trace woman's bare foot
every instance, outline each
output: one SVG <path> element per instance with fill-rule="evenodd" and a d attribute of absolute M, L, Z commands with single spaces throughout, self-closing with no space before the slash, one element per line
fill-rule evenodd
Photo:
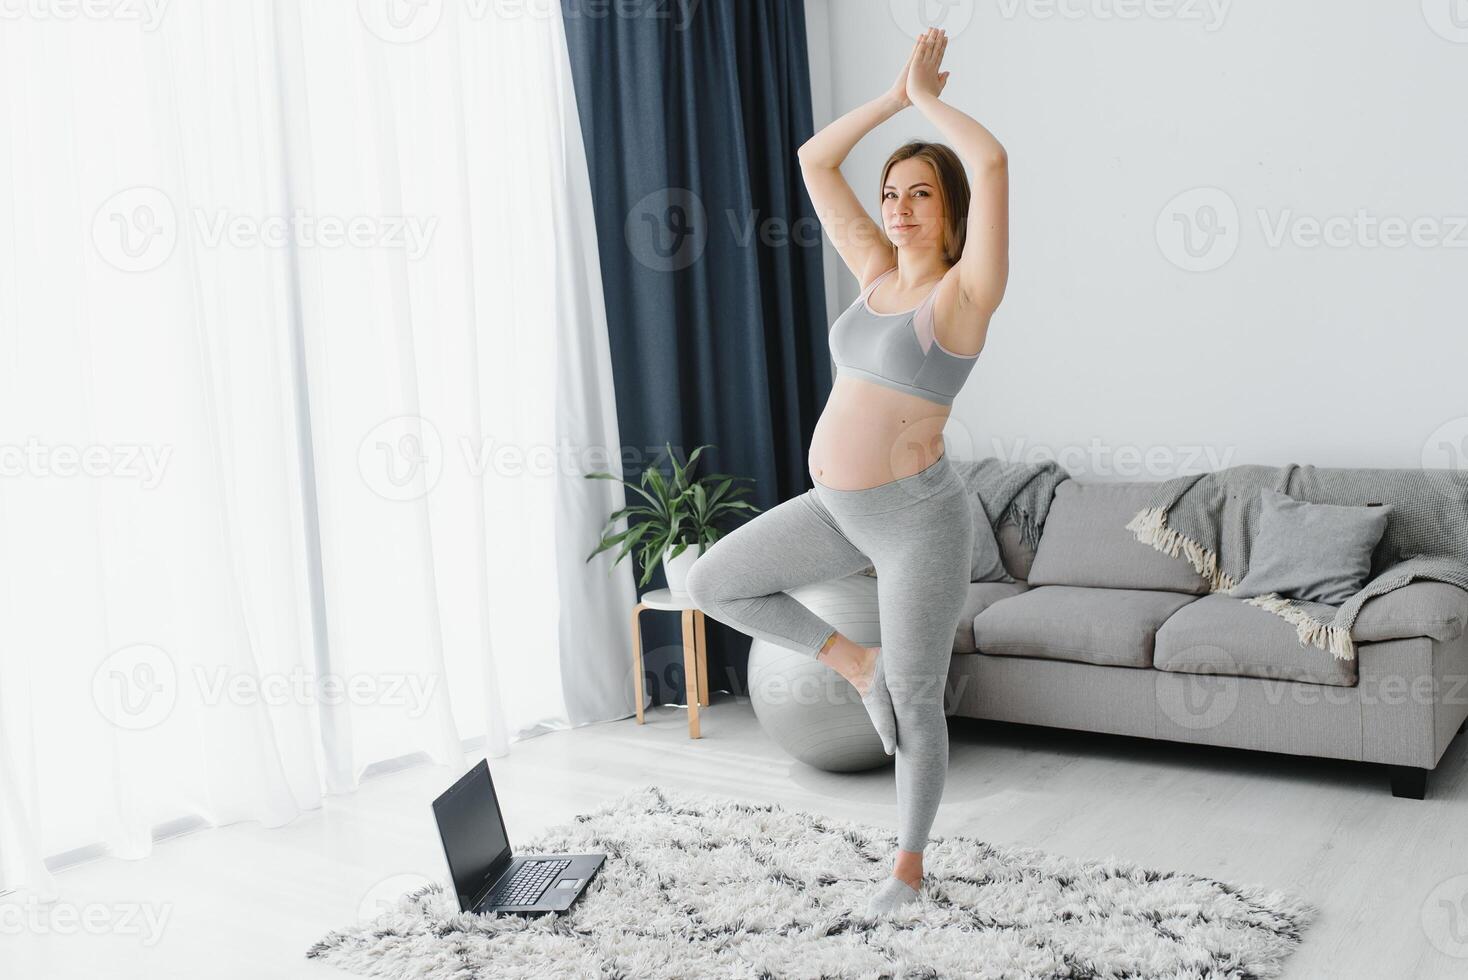
<path fill-rule="evenodd" d="M 865 696 L 873 682 L 880 646 L 868 648 L 860 646 L 839 633 L 836 642 L 818 657 L 820 661 L 835 670 L 851 683 L 860 695 Z"/>
<path fill-rule="evenodd" d="M 899 849 L 896 853 L 893 875 L 902 880 L 914 889 L 919 891 L 923 874 L 923 852 L 912 852 Z"/>

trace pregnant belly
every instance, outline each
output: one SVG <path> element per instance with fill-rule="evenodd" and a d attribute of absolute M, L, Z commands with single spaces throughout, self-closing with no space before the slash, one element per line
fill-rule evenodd
<path fill-rule="evenodd" d="M 813 434 L 808 463 L 811 480 L 829 489 L 850 490 L 874 487 L 921 471 L 943 455 L 943 430 L 951 409 L 900 391 L 855 378 L 838 377 Z"/>

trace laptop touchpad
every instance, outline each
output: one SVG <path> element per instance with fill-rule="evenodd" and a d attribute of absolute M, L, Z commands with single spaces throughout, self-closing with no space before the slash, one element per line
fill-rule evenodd
<path fill-rule="evenodd" d="M 554 886 L 558 889 L 566 889 L 579 887 L 581 883 L 582 879 L 563 879 Z"/>

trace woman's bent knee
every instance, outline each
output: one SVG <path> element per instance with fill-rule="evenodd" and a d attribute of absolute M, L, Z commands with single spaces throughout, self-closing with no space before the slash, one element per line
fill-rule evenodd
<path fill-rule="evenodd" d="M 708 559 L 709 554 L 705 553 L 695 560 L 687 572 L 685 582 L 685 590 L 696 606 L 703 610 L 715 608 L 718 603 L 716 584 L 717 580 L 717 573 Z"/>

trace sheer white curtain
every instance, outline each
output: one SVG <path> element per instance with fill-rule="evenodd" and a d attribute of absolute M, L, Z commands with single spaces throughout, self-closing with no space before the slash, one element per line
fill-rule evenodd
<path fill-rule="evenodd" d="M 631 714 L 627 617 L 634 598 L 630 567 L 585 561 L 606 513 L 625 504 L 617 484 L 582 479 L 586 469 L 618 468 L 614 403 L 588 184 L 557 3 L 496 18 L 494 5 L 425 7 L 433 22 L 377 21 L 373 4 L 214 1 L 167 6 L 158 23 L 27 15 L 0 31 L 0 38 L 0 547 L 0 889 L 56 890 L 46 867 L 80 850 L 143 857 L 161 828 L 251 820 L 278 825 L 354 784 L 371 763 L 417 754 L 458 766 L 465 740 L 482 736 L 492 757 L 523 736 Z"/>

